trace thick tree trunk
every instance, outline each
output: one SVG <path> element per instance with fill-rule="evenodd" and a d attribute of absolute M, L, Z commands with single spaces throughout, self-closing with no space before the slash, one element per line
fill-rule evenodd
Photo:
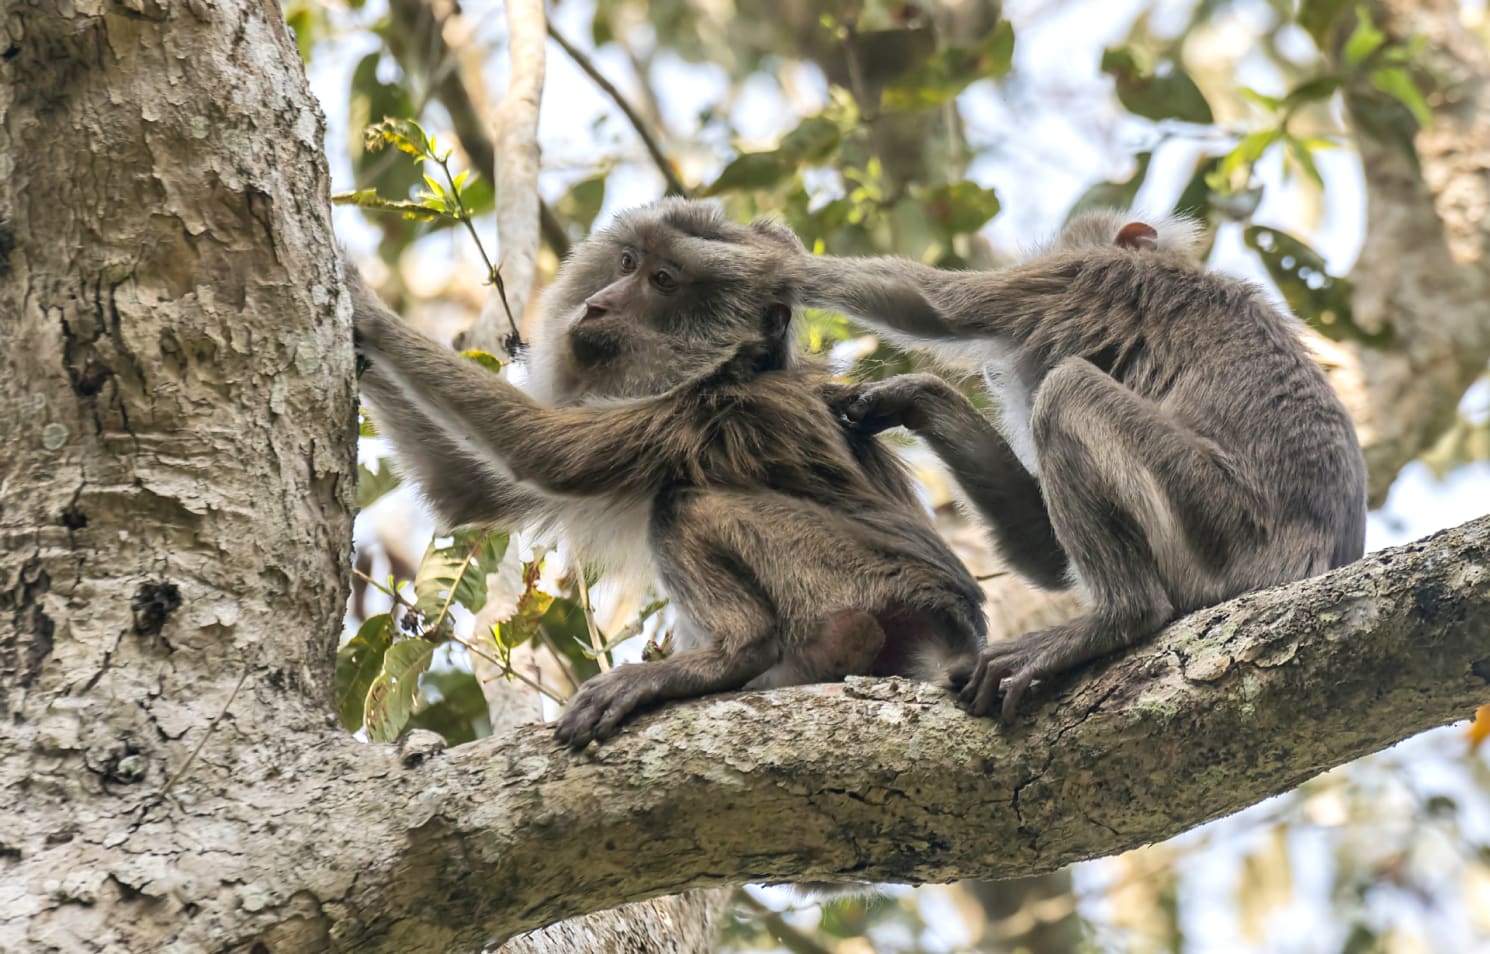
<path fill-rule="evenodd" d="M 311 924 L 319 916 L 314 898 L 266 895 L 258 876 L 278 873 L 286 844 L 273 797 L 244 802 L 234 786 L 288 779 L 319 767 L 306 738 L 329 740 L 331 661 L 345 603 L 355 414 L 349 320 L 329 223 L 322 121 L 279 11 L 273 3 L 9 2 L 0 21 L 0 343 L 0 711 L 0 950 L 206 950 L 255 921 L 293 935 L 295 909 Z M 346 818 L 344 849 L 356 844 L 356 819 Z"/>
<path fill-rule="evenodd" d="M 1434 124 L 1412 136 L 1421 169 L 1415 169 L 1400 144 L 1376 138 L 1357 120 L 1356 144 L 1360 150 L 1368 201 L 1369 228 L 1352 279 L 1356 282 L 1355 320 L 1370 331 L 1393 330 L 1391 347 L 1348 346 L 1329 356 L 1338 365 L 1331 376 L 1358 425 L 1367 458 L 1372 503 L 1381 503 L 1401 467 L 1428 449 L 1452 424 L 1459 399 L 1490 361 L 1490 118 L 1490 58 L 1482 39 L 1460 22 L 1456 0 L 1380 0 L 1373 7 L 1378 22 L 1398 41 L 1417 34 L 1427 39 L 1420 59 L 1436 87 L 1429 92 Z"/>

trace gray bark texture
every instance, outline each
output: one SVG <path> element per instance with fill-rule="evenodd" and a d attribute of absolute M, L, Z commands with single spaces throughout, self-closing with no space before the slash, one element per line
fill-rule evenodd
<path fill-rule="evenodd" d="M 470 952 L 561 918 L 696 888 L 759 880 L 939 880 L 1027 875 L 1167 836 L 1285 789 L 1326 768 L 1469 713 L 1490 684 L 1490 517 L 1327 575 L 1190 616 L 1150 644 L 1045 691 L 1012 732 L 964 716 L 941 691 L 893 679 L 715 697 L 647 715 L 606 747 L 571 756 L 539 725 L 445 752 L 417 734 L 400 746 L 361 746 L 335 725 L 329 701 L 333 654 L 346 597 L 355 427 L 350 333 L 329 219 L 321 124 L 289 37 L 273 4 L 41 1 L 7 6 L 0 23 L 0 419 L 6 426 L 0 474 L 0 949 L 9 952 Z M 708 930 L 708 916 L 685 897 L 657 909 L 656 931 Z M 599 950 L 625 950 L 624 936 L 574 935 Z M 646 922 L 630 916 L 615 930 L 645 933 Z M 593 918 L 562 930 L 604 931 Z"/>
<path fill-rule="evenodd" d="M 1483 40 L 1460 21 L 1456 0 L 1382 0 L 1372 6 L 1375 19 L 1391 37 L 1400 40 L 1416 34 L 1426 38 L 1419 77 L 1432 77 L 1429 98 L 1434 123 L 1411 136 L 1420 165 L 1416 170 L 1401 146 L 1371 133 L 1360 120 L 1354 123 L 1365 181 L 1370 227 L 1351 278 L 1355 283 L 1355 320 L 1369 331 L 1392 330 L 1395 338 L 1388 349 L 1356 345 L 1343 348 L 1331 377 L 1357 424 L 1367 458 L 1372 505 L 1380 505 L 1400 468 L 1429 448 L 1453 423 L 1459 398 L 1490 362 L 1490 55 Z M 1346 27 L 1354 19 L 1347 14 L 1339 18 Z"/>

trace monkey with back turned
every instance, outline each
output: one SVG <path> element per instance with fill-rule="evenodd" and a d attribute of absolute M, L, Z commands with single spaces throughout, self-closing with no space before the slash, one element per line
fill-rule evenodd
<path fill-rule="evenodd" d="M 1142 640 L 1176 617 L 1255 589 L 1308 577 L 1358 559 L 1364 550 L 1365 470 L 1358 439 L 1347 413 L 1298 338 L 1298 321 L 1268 302 L 1258 287 L 1206 270 L 1196 254 L 1196 226 L 1180 218 L 1130 222 L 1118 211 L 1076 217 L 1047 251 L 1003 271 L 942 271 L 899 258 L 800 257 L 795 271 L 800 303 L 843 312 L 909 348 L 925 350 L 954 365 L 979 367 L 1001 408 L 1001 432 L 943 380 L 928 374 L 904 376 L 869 387 L 846 410 L 869 433 L 900 424 L 923 437 L 946 463 L 1014 570 L 1045 588 L 1080 587 L 1089 596 L 1090 612 L 1072 622 L 988 645 L 966 674 L 959 700 L 975 714 L 1013 716 L 1030 683 Z"/>
<path fill-rule="evenodd" d="M 645 705 L 728 690 L 839 679 L 848 674 L 916 674 L 929 677 L 974 654 L 985 636 L 981 591 L 932 526 L 896 456 L 873 436 L 844 429 L 822 394 L 831 389 L 822 372 L 801 360 L 791 336 L 794 295 L 785 266 L 804 253 L 794 234 L 768 223 L 732 224 L 712 204 L 669 200 L 628 212 L 574 249 L 543 301 L 543 322 L 530 359 L 531 395 L 409 329 L 349 270 L 357 348 L 370 362 L 360 387 L 405 472 L 416 481 L 445 524 L 552 525 L 584 560 L 641 581 L 656 576 L 676 609 L 678 652 L 663 661 L 618 667 L 585 683 L 557 722 L 559 740 L 577 747 L 614 734 L 623 720 Z"/>

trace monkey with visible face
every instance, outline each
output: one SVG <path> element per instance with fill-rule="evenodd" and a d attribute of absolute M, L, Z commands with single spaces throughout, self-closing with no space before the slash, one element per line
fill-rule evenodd
<path fill-rule="evenodd" d="M 800 257 L 796 277 L 801 303 L 844 312 L 908 347 L 926 350 L 952 364 L 979 367 L 1001 408 L 1001 429 L 994 428 L 962 395 L 934 375 L 908 375 L 870 387 L 846 411 L 869 433 L 900 424 L 923 437 L 945 462 L 1014 569 L 1045 588 L 1082 587 L 1090 599 L 1090 613 L 1069 623 L 988 645 L 968 672 L 959 700 L 975 714 L 992 714 L 1002 693 L 1002 715 L 1008 722 L 1030 684 L 1147 637 L 1178 616 L 1258 588 L 1303 578 L 1352 562 L 1364 552 L 1365 465 L 1352 422 L 1298 337 L 1298 321 L 1273 305 L 1251 284 L 1206 270 L 1196 255 L 1197 229 L 1182 218 L 1130 222 L 1119 212 L 1098 212 L 1074 218 L 1049 250 L 1002 272 L 946 272 L 895 258 Z"/>
<path fill-rule="evenodd" d="M 547 294 L 531 360 L 531 395 L 407 328 L 352 274 L 356 347 L 370 362 L 360 385 L 398 459 L 447 524 L 553 525 L 585 561 L 639 578 L 656 577 L 676 608 L 678 653 L 662 661 L 618 667 L 586 683 L 558 721 L 559 740 L 577 747 L 608 736 L 641 706 L 728 690 L 838 679 L 849 674 L 934 674 L 938 661 L 967 657 L 983 642 L 982 592 L 933 528 L 896 456 L 876 438 L 845 429 L 823 395 L 833 389 L 821 371 L 803 362 L 791 340 L 793 290 L 783 276 L 803 250 L 791 232 L 768 223 L 732 224 L 712 204 L 669 200 L 629 212 L 573 250 Z"/>

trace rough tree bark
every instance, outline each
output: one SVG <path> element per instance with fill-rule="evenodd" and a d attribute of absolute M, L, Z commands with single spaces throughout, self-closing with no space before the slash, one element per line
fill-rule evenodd
<path fill-rule="evenodd" d="M 1384 0 L 1373 5 L 1376 19 L 1391 37 L 1425 36 L 1422 76 L 1431 77 L 1432 126 L 1412 136 L 1421 169 L 1414 169 L 1401 146 L 1372 135 L 1360 121 L 1353 124 L 1365 179 L 1370 227 L 1352 277 L 1356 285 L 1355 319 L 1368 330 L 1392 329 L 1395 343 L 1385 350 L 1358 345 L 1341 348 L 1332 378 L 1357 423 L 1367 457 L 1372 504 L 1380 505 L 1400 468 L 1426 450 L 1452 424 L 1459 399 L 1490 361 L 1490 55 L 1482 39 L 1460 22 L 1456 0 Z"/>
<path fill-rule="evenodd" d="M 0 949 L 8 951 L 466 951 L 568 915 L 705 884 L 837 877 L 916 881 L 1025 874 L 1160 838 L 1295 784 L 1317 771 L 1470 712 L 1490 677 L 1490 518 L 1324 577 L 1195 614 L 1146 647 L 1047 694 L 1010 735 L 959 713 L 940 692 L 894 680 L 714 698 L 648 716 L 603 750 L 570 757 L 538 726 L 442 753 L 413 739 L 401 748 L 358 745 L 335 726 L 329 702 L 331 663 L 345 596 L 354 423 L 350 337 L 330 230 L 321 125 L 288 36 L 272 4 L 41 2 L 7 10 L 0 37 L 0 419 L 8 423 L 0 472 L 0 798 Z"/>

